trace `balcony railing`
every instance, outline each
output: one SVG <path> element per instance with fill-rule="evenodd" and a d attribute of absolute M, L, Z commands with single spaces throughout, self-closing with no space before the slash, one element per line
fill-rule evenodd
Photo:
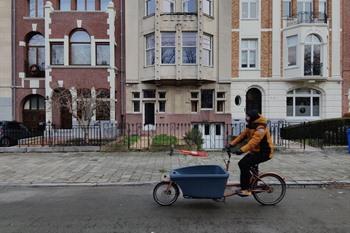
<path fill-rule="evenodd" d="M 287 18 L 287 26 L 291 26 L 299 24 L 327 24 L 328 18 L 326 14 L 321 12 L 317 14 L 319 15 L 317 16 L 313 13 L 315 12 L 299 12 L 297 15 L 289 18 Z"/>

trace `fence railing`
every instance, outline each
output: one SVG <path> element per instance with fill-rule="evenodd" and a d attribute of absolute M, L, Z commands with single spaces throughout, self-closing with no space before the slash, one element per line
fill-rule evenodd
<path fill-rule="evenodd" d="M 186 134 L 196 127 L 201 132 L 203 143 L 200 145 L 203 150 L 220 150 L 236 136 L 240 134 L 246 127 L 245 122 L 236 122 L 232 124 L 210 123 L 185 124 L 177 123 L 149 125 L 137 124 L 99 124 L 94 126 L 84 127 L 80 127 L 76 126 L 71 129 L 57 129 L 50 127 L 40 130 L 23 131 L 23 130 L 0 131 L 0 139 L 6 138 L 9 145 L 1 145 L 5 141 L 1 140 L 0 146 L 47 146 L 51 147 L 56 146 L 100 146 L 107 145 L 116 146 L 126 150 L 155 150 L 168 149 L 172 146 L 188 148 L 188 143 L 185 139 Z M 311 132 L 316 131 L 307 122 L 293 128 L 293 123 L 288 123 L 284 121 L 268 122 L 268 127 L 270 131 L 273 142 L 276 147 L 289 148 L 290 146 L 303 148 L 307 145 L 318 147 L 330 145 L 341 145 L 346 144 L 346 132 L 347 126 L 338 125 L 326 130 L 322 134 L 316 135 Z"/>

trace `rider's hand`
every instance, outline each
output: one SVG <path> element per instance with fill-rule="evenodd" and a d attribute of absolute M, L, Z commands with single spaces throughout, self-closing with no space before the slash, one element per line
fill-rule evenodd
<path fill-rule="evenodd" d="M 241 155 L 245 152 L 240 151 L 242 150 L 237 150 L 239 151 L 236 151 L 236 155 Z"/>

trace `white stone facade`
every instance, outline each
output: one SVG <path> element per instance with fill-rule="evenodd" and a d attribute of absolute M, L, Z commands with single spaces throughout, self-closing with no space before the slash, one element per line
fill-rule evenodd
<path fill-rule="evenodd" d="M 12 120 L 12 87 L 11 89 L 12 84 L 11 79 L 12 81 L 11 72 L 12 67 L 11 36 L 11 1 L 1 1 L 0 6 L 0 52 L 1 50 L 0 58 L 1 62 L 0 63 L 0 120 Z"/>

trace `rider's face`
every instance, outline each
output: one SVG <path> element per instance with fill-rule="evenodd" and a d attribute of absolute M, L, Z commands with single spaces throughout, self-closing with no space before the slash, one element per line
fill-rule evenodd
<path fill-rule="evenodd" d="M 246 115 L 246 122 L 250 122 L 250 116 Z"/>

